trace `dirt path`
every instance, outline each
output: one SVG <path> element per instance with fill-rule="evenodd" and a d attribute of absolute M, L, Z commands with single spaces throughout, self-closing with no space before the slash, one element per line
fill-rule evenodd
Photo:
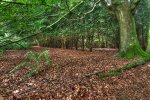
<path fill-rule="evenodd" d="M 145 65 L 137 67 L 137 68 L 126 71 L 121 75 L 115 77 L 111 77 L 104 79 L 100 79 L 96 76 L 89 77 L 85 78 L 81 78 L 83 75 L 97 71 L 106 72 L 110 70 L 118 68 L 134 60 L 122 59 L 117 59 L 112 56 L 118 51 L 114 50 L 97 50 L 91 53 L 86 51 L 85 52 L 72 50 L 45 48 L 34 47 L 33 49 L 27 50 L 11 51 L 7 51 L 6 55 L 0 61 L 0 94 L 4 96 L 5 99 L 14 100 L 12 99 L 19 98 L 28 100 L 30 99 L 35 100 L 39 99 L 54 100 L 150 100 L 150 63 L 146 63 Z M 11 67 L 26 59 L 23 56 L 26 52 L 31 50 L 38 52 L 45 50 L 49 50 L 53 61 L 54 66 L 47 70 L 33 77 L 29 78 L 24 78 L 23 76 L 27 71 L 23 68 L 19 70 L 14 73 L 7 73 L 13 68 Z"/>

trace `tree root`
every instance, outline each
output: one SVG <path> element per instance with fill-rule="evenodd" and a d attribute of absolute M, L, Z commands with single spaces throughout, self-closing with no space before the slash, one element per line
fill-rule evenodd
<path fill-rule="evenodd" d="M 136 61 L 132 62 L 129 63 L 120 68 L 114 70 L 110 70 L 110 71 L 106 73 L 101 73 L 103 72 L 98 71 L 88 74 L 84 75 L 82 78 L 94 76 L 92 75 L 95 75 L 102 79 L 103 78 L 114 76 L 117 76 L 123 73 L 124 70 L 129 70 L 133 68 L 135 68 L 141 65 L 143 65 L 148 61 L 150 60 L 150 59 L 146 59 L 142 58 L 144 59 L 140 59 Z"/>

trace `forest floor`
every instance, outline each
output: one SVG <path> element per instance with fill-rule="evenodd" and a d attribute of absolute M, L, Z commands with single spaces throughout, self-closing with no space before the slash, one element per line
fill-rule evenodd
<path fill-rule="evenodd" d="M 6 51 L 6 55 L 0 58 L 0 99 L 5 98 L 3 99 L 10 100 L 150 100 L 150 62 L 132 69 L 124 71 L 121 75 L 117 76 L 109 77 L 102 79 L 95 75 L 88 77 L 82 77 L 88 74 L 97 71 L 103 72 L 107 72 L 110 70 L 119 68 L 126 64 L 135 60 L 136 59 L 123 59 L 115 58 L 113 55 L 117 53 L 117 50 L 104 50 L 102 49 L 91 52 L 85 51 L 68 50 L 64 49 L 50 48 L 35 47 L 27 50 L 12 50 Z M 44 50 L 49 50 L 49 52 L 53 62 L 53 65 L 49 69 L 34 76 L 29 78 L 25 78 L 24 75 L 27 71 L 23 68 L 19 69 L 14 73 L 8 73 L 12 68 L 19 63 L 27 59 L 23 56 L 26 52 L 31 51 L 40 52 Z"/>

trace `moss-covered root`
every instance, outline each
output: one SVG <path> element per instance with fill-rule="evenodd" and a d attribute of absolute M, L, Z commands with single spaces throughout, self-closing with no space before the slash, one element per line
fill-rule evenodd
<path fill-rule="evenodd" d="M 150 54 L 149 54 L 142 50 L 140 46 L 138 45 L 132 45 L 127 48 L 122 50 L 121 49 L 119 53 L 115 55 L 116 57 L 123 58 L 130 58 L 141 57 L 145 59 L 145 58 L 148 59 L 150 58 Z"/>
<path fill-rule="evenodd" d="M 104 78 L 112 76 L 116 76 L 120 75 L 123 71 L 124 70 L 128 70 L 134 68 L 138 67 L 137 66 L 145 64 L 148 60 L 149 62 L 149 59 L 140 59 L 140 60 L 132 62 L 127 64 L 121 68 L 114 70 L 109 71 L 108 73 L 104 73 L 98 72 L 95 74 L 100 78 Z"/>

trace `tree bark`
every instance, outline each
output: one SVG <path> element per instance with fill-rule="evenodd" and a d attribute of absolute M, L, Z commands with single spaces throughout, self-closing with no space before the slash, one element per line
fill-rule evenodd
<path fill-rule="evenodd" d="M 148 36 L 147 41 L 147 45 L 146 52 L 149 53 L 150 53 L 150 21 L 149 23 Z M 150 19 L 150 0 L 146 0 L 148 9 L 149 17 L 149 21 Z"/>
<path fill-rule="evenodd" d="M 89 50 L 91 53 L 93 50 L 93 40 L 94 34 L 92 33 L 88 33 L 87 38 L 87 39 L 88 44 L 87 42 Z"/>
<path fill-rule="evenodd" d="M 150 25 L 149 27 L 148 36 L 147 41 L 147 45 L 146 52 L 149 53 L 150 53 Z"/>
<path fill-rule="evenodd" d="M 85 49 L 85 37 L 86 36 L 82 35 L 82 51 L 86 50 Z"/>
<path fill-rule="evenodd" d="M 144 52 L 140 46 L 137 36 L 136 31 L 135 19 L 132 13 L 131 12 L 131 11 L 129 3 L 126 2 L 121 5 L 116 7 L 116 9 L 115 13 L 117 17 L 118 23 L 119 21 L 120 33 L 120 49 L 119 56 L 122 57 L 129 58 L 133 58 L 139 56 L 144 56 L 148 57 L 148 55 Z"/>
<path fill-rule="evenodd" d="M 74 35 L 74 45 L 76 50 L 78 50 L 78 46 L 79 38 L 77 34 L 75 37 Z"/>

